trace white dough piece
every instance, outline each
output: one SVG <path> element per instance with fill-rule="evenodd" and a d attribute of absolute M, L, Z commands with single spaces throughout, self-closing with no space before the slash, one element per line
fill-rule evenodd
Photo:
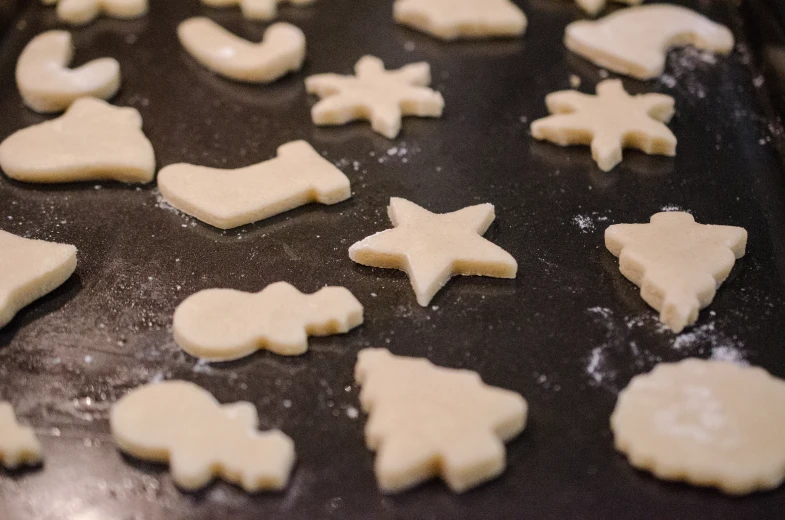
<path fill-rule="evenodd" d="M 32 109 L 41 113 L 59 112 L 65 110 L 78 98 L 90 96 L 106 99 L 113 97 L 119 89 L 121 80 L 119 63 L 114 58 L 99 58 L 74 69 L 67 68 L 74 55 L 71 33 L 65 31 L 54 30 L 43 33 L 30 40 L 19 57 L 16 68 L 16 83 L 25 104 Z"/>
<path fill-rule="evenodd" d="M 12 406 L 6 402 L 0 402 L 0 464 L 9 469 L 14 469 L 24 465 L 35 465 L 40 463 L 42 459 L 42 448 L 32 428 L 18 424 Z"/>
<path fill-rule="evenodd" d="M 52 5 L 57 4 L 57 15 L 60 20 L 73 25 L 81 25 L 89 23 L 103 13 L 111 17 L 127 19 L 140 17 L 148 12 L 148 0 L 42 0 L 43 5 Z"/>
<path fill-rule="evenodd" d="M 0 231 L 0 328 L 8 324 L 19 310 L 52 291 L 65 282 L 74 273 L 77 263 L 76 246 L 23 238 L 4 231 Z"/>
<path fill-rule="evenodd" d="M 277 5 L 280 3 L 288 3 L 297 6 L 303 6 L 312 4 L 316 0 L 202 0 L 203 4 L 213 7 L 226 7 L 239 5 L 245 18 L 253 20 L 269 20 L 275 18 L 277 14 Z"/>
<path fill-rule="evenodd" d="M 622 161 L 622 148 L 634 148 L 649 154 L 675 156 L 677 139 L 664 123 L 669 122 L 674 113 L 674 99 L 666 95 L 653 93 L 631 96 L 625 91 L 620 80 L 605 80 L 596 86 L 596 96 L 584 94 L 574 90 L 553 92 L 546 97 L 546 104 L 551 116 L 534 121 L 531 125 L 531 134 L 535 139 L 547 140 L 562 146 L 579 144 L 591 146 L 592 156 L 602 170 L 609 171 Z"/>
<path fill-rule="evenodd" d="M 785 480 L 785 381 L 773 377 L 762 368 L 744 367 L 721 361 L 706 361 L 692 358 L 676 363 L 661 363 L 651 373 L 636 376 L 620 394 L 610 422 L 617 449 L 626 454 L 632 466 L 652 473 L 660 479 L 686 482 L 692 485 L 714 487 L 728 494 L 739 495 L 776 488 Z"/>
<path fill-rule="evenodd" d="M 408 274 L 418 302 L 422 306 L 427 306 L 435 295 L 453 275 L 472 275 L 502 278 L 515 278 L 517 271 L 517 263 L 511 255 L 498 246 L 482 237 L 495 218 L 494 206 L 487 203 L 464 208 L 454 212 L 443 214 L 435 214 L 405 199 L 392 197 L 388 209 L 388 215 L 394 228 L 374 234 L 352 245 L 349 250 L 349 257 L 357 263 L 375 267 L 400 269 Z"/>
<path fill-rule="evenodd" d="M 739 227 L 697 224 L 691 214 L 684 212 L 661 212 L 652 216 L 649 224 L 615 224 L 605 230 L 605 243 L 609 251 L 619 258 L 620 271 L 627 278 L 641 288 L 641 297 L 651 306 L 660 312 L 660 320 L 677 333 L 696 322 L 699 310 L 709 305 L 713 299 L 720 284 L 727 278 L 737 259 L 744 256 L 747 242 L 747 231 Z"/>
<path fill-rule="evenodd" d="M 99 99 L 87 97 L 79 99 L 59 118 L 19 130 L 0 143 L 0 168 L 10 177 L 21 182 L 51 183 L 97 180 L 115 180 L 128 183 L 146 183 L 152 181 L 155 173 L 155 155 L 151 144 L 142 131 L 142 118 L 138 111 L 129 107 L 125 108 L 115 107 Z"/>
<path fill-rule="evenodd" d="M 252 43 L 233 34 L 208 18 L 196 17 L 183 21 L 178 27 L 178 37 L 184 48 L 199 62 L 214 73 L 240 82 L 257 83 L 269 83 L 278 79 L 289 72 L 300 70 L 305 57 L 306 45 L 305 37 L 301 30 L 291 24 L 277 23 L 266 29 L 262 43 Z"/>
<path fill-rule="evenodd" d="M 655 4 L 621 9 L 597 21 L 575 21 L 565 28 L 565 44 L 567 48 L 600 66 L 621 74 L 644 80 L 659 76 L 664 70 L 668 50 L 673 47 L 691 45 L 703 50 L 721 54 L 730 54 L 734 45 L 733 33 L 726 27 L 713 22 L 692 10 L 675 5 Z"/>
<path fill-rule="evenodd" d="M 306 141 L 294 141 L 278 147 L 278 157 L 248 167 L 232 170 L 223 170 L 188 164 L 175 164 L 163 168 L 158 174 L 158 187 L 165 200 L 174 207 L 217 228 L 228 229 L 255 222 L 311 202 L 317 202 L 329 205 L 348 199 L 351 195 L 349 179 L 338 169 L 322 157 Z"/>
<path fill-rule="evenodd" d="M 576 4 L 588 14 L 595 17 L 599 12 L 605 8 L 609 0 L 576 0 Z M 641 0 L 614 0 L 615 2 L 630 5 L 638 5 L 644 2 Z"/>
<path fill-rule="evenodd" d="M 182 380 L 150 384 L 134 389 L 116 403 L 111 409 L 110 424 L 113 437 L 123 451 L 137 458 L 155 462 L 169 462 L 174 482 L 183 489 L 196 490 L 206 486 L 215 476 L 241 486 L 246 492 L 285 489 L 295 460 L 294 445 L 290 438 L 278 430 L 259 432 L 257 412 L 253 404 L 244 401 L 221 406 L 210 393 L 194 384 Z"/>
<path fill-rule="evenodd" d="M 365 429 L 366 442 L 369 449 L 376 451 L 375 472 L 379 488 L 385 492 L 399 492 L 439 475 L 454 492 L 462 492 L 498 476 L 506 468 L 504 442 L 512 439 L 525 428 L 528 404 L 518 393 L 485 385 L 476 372 L 438 367 L 426 359 L 394 356 L 387 349 L 364 349 L 359 352 L 354 376 L 361 386 L 360 403 L 369 416 Z"/>
<path fill-rule="evenodd" d="M 289 356 L 303 354 L 308 348 L 308 336 L 323 336 L 344 333 L 363 323 L 363 307 L 350 291 L 342 287 L 325 287 L 313 294 L 304 294 L 288 283 L 276 282 L 257 293 L 249 293 L 228 289 L 209 289 L 198 292 L 185 299 L 176 309 L 173 321 L 173 332 L 175 340 L 180 347 L 191 355 L 216 361 L 226 361 L 242 358 L 260 349 L 267 349 L 277 354 Z"/>
<path fill-rule="evenodd" d="M 448 41 L 459 39 L 521 36 L 526 31 L 527 19 L 523 12 L 510 0 L 397 0 L 394 4 L 394 19 L 399 23 Z"/>
<path fill-rule="evenodd" d="M 368 120 L 375 131 L 390 139 L 396 137 L 400 131 L 402 116 L 407 115 L 423 117 L 440 117 L 445 106 L 441 94 L 427 87 L 431 81 L 430 66 L 424 62 L 410 64 L 396 70 L 386 71 L 381 59 L 371 56 L 363 56 L 355 66 L 355 76 L 346 76 L 330 73 L 310 76 L 305 81 L 307 92 L 323 98 L 311 110 L 313 122 L 317 125 L 341 125 L 360 119 Z"/>

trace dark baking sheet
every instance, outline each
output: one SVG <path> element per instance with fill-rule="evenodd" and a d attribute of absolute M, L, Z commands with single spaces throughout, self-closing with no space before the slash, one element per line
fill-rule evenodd
<path fill-rule="evenodd" d="M 61 288 L 22 311 L 0 334 L 0 398 L 12 401 L 22 419 L 36 428 L 47 454 L 43 469 L 0 474 L 1 519 L 199 519 L 252 518 L 443 519 L 782 518 L 785 513 L 785 488 L 740 499 L 660 481 L 632 469 L 613 448 L 607 421 L 618 392 L 634 374 L 647 371 L 659 360 L 736 355 L 785 377 L 785 195 L 779 119 L 770 111 L 768 82 L 760 75 L 745 34 L 755 32 L 729 3 L 701 1 L 687 4 L 730 26 L 741 43 L 736 52 L 712 65 L 695 50 L 672 52 L 665 78 L 647 83 L 624 80 L 631 92 L 660 91 L 676 97 L 677 115 L 671 125 L 680 142 L 674 159 L 627 152 L 625 162 L 609 174 L 597 170 L 586 148 L 564 149 L 530 139 L 527 122 L 545 115 L 544 95 L 569 86 L 569 74 L 580 75 L 586 92 L 601 78 L 598 68 L 567 52 L 561 44 L 562 27 L 582 14 L 570 1 L 532 0 L 522 2 L 531 24 L 523 40 L 445 44 L 391 23 L 391 0 L 319 0 L 312 8 L 283 8 L 280 19 L 300 25 L 309 39 L 306 69 L 269 87 L 242 86 L 214 77 L 189 58 L 176 42 L 175 28 L 185 17 L 205 14 L 246 38 L 259 40 L 266 25 L 243 20 L 237 9 L 217 10 L 200 6 L 197 0 L 153 1 L 149 15 L 137 21 L 100 20 L 74 31 L 77 64 L 105 55 L 119 58 L 125 82 L 114 103 L 138 108 L 161 165 L 184 161 L 219 167 L 239 167 L 271 157 L 279 144 L 304 137 L 351 178 L 355 197 L 334 207 L 312 206 L 223 233 L 161 206 L 154 186 L 128 187 L 111 183 L 35 187 L 0 178 L 0 228 L 25 236 L 76 244 L 80 250 L 78 272 Z M 508 445 L 508 470 L 497 480 L 457 497 L 436 481 L 397 496 L 382 496 L 376 489 L 372 472 L 373 455 L 363 447 L 363 417 L 351 419 L 346 410 L 359 407 L 352 374 L 357 350 L 384 346 L 399 354 L 425 356 L 439 364 L 477 370 L 487 382 L 523 393 L 531 405 L 527 431 Z M 249 496 L 222 481 L 195 495 L 175 489 L 166 468 L 123 458 L 110 440 L 107 407 L 130 388 L 160 378 L 184 378 L 204 386 L 222 401 L 248 400 L 257 405 L 263 428 L 279 427 L 294 439 L 299 461 L 286 492 Z M 310 293 L 324 284 L 346 285 L 366 306 L 366 324 L 345 336 L 312 339 L 308 354 L 289 359 L 264 352 L 234 363 L 208 367 L 183 354 L 172 341 L 169 322 L 175 306 L 191 292 L 218 286 L 254 291 L 282 279 Z M 677 337 L 663 330 L 603 245 L 603 229 L 614 222 L 642 222 L 665 206 L 689 209 L 702 222 L 743 226 L 749 230 L 749 249 L 696 327 Z M 486 236 L 515 255 L 521 267 L 515 281 L 465 278 L 453 280 L 425 310 L 417 305 L 405 274 L 354 265 L 346 255 L 350 243 L 389 226 L 384 208 L 390 196 L 402 196 L 439 212 L 487 201 L 495 204 L 498 218 Z M 318 72 L 347 72 L 363 53 L 379 55 L 392 67 L 422 59 L 431 62 L 435 86 L 447 99 L 444 119 L 406 121 L 400 138 L 389 142 L 362 124 L 320 130 L 311 124 L 303 77 Z M 19 51 L 37 33 L 60 26 L 52 10 L 31 2 L 11 21 L 0 49 L 0 137 L 45 119 L 22 106 L 12 75 Z"/>

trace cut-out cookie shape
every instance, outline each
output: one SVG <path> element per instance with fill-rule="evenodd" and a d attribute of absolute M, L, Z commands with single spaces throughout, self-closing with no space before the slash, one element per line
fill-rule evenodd
<path fill-rule="evenodd" d="M 737 259 L 744 256 L 747 242 L 747 231 L 740 227 L 698 224 L 688 212 L 662 212 L 652 216 L 649 224 L 619 224 L 610 226 L 605 233 L 605 243 L 609 251 L 619 258 L 620 273 L 641 288 L 641 297 L 651 306 L 660 312 L 660 320 L 677 333 L 697 321 L 699 310 L 709 305 L 713 299 L 719 285 L 727 278 Z"/>
<path fill-rule="evenodd" d="M 115 95 L 120 86 L 121 79 L 119 62 L 112 58 L 99 58 L 74 69 L 67 68 L 74 55 L 71 33 L 57 30 L 43 33 L 32 39 L 23 50 L 17 62 L 16 71 L 16 83 L 25 104 L 32 109 L 41 113 L 59 112 L 65 110 L 77 99 L 87 96 L 108 99 Z"/>
<path fill-rule="evenodd" d="M 22 465 L 35 465 L 40 463 L 42 459 L 42 448 L 32 428 L 18 424 L 12 406 L 6 402 L 0 402 L 0 464 L 9 469 L 14 469 Z"/>
<path fill-rule="evenodd" d="M 238 485 L 248 492 L 283 489 L 287 484 L 295 460 L 294 445 L 290 438 L 278 430 L 259 432 L 257 411 L 252 403 L 242 402 L 222 405 L 208 392 L 195 384 L 183 381 L 170 381 L 142 386 L 130 392 L 111 407 L 110 424 L 113 437 L 122 451 L 141 459 L 157 462 L 169 462 L 173 480 L 180 487 L 189 490 L 201 489 L 217 477 Z"/>
<path fill-rule="evenodd" d="M 439 475 L 454 492 L 461 492 L 497 476 L 505 469 L 505 450 L 503 442 L 512 439 L 524 429 L 527 415 L 527 404 L 520 394 L 484 384 L 476 372 L 435 366 L 427 359 L 394 356 L 387 349 L 363 349 L 358 355 L 355 376 L 361 386 L 360 403 L 369 416 L 365 429 L 366 442 L 369 449 L 376 451 L 375 472 L 380 490 L 387 492 L 399 492 Z"/>
<path fill-rule="evenodd" d="M 23 238 L 0 230 L 0 328 L 9 323 L 19 310 L 54 290 L 66 281 L 74 273 L 77 263 L 76 246 Z"/>
<path fill-rule="evenodd" d="M 565 31 L 565 45 L 571 50 L 599 66 L 640 79 L 649 79 L 659 76 L 664 70 L 668 50 L 673 47 L 691 44 L 700 49 L 722 54 L 730 54 L 734 45 L 734 36 L 727 27 L 717 24 L 689 9 L 675 5 L 657 4 L 627 8 L 617 11 L 597 21 L 579 21 L 569 24 Z"/>
<path fill-rule="evenodd" d="M 674 99 L 666 95 L 653 93 L 631 96 L 625 91 L 620 80 L 605 80 L 596 86 L 596 96 L 584 94 L 577 91 L 559 91 L 546 95 L 546 104 L 551 116 L 534 121 L 531 125 L 532 136 L 536 139 L 547 140 L 562 146 L 579 144 L 591 146 L 592 156 L 602 170 L 608 171 L 622 161 L 622 148 L 634 148 L 649 154 L 675 156 L 677 139 L 665 124 L 670 120 L 674 112 Z"/>
<path fill-rule="evenodd" d="M 173 317 L 173 331 L 175 340 L 182 349 L 194 356 L 219 361 L 232 360 L 247 356 L 260 349 L 267 349 L 277 354 L 290 356 L 304 353 L 308 347 L 308 336 L 323 336 L 344 333 L 363 323 L 363 307 L 350 291 L 342 287 L 325 287 L 312 294 L 304 294 L 288 283 L 276 282 L 257 293 L 249 293 L 228 289 L 207 289 L 191 295 L 178 306 Z"/>
<path fill-rule="evenodd" d="M 583 11 L 592 16 L 596 16 L 599 12 L 605 8 L 609 0 L 576 0 L 576 2 Z M 615 2 L 622 3 L 629 5 L 638 5 L 644 2 L 643 0 L 614 0 Z"/>
<path fill-rule="evenodd" d="M 418 302 L 422 306 L 427 306 L 436 293 L 455 275 L 472 275 L 502 278 L 515 278 L 517 271 L 517 263 L 511 255 L 498 246 L 482 237 L 495 218 L 494 206 L 488 203 L 473 206 L 445 214 L 435 214 L 407 200 L 393 197 L 388 208 L 388 215 L 394 228 L 374 234 L 352 245 L 349 250 L 349 256 L 354 262 L 373 267 L 401 269 L 408 274 Z"/>
<path fill-rule="evenodd" d="M 317 125 L 341 125 L 361 119 L 370 121 L 373 130 L 391 139 L 400 133 L 402 116 L 441 117 L 444 106 L 444 101 L 441 94 L 427 87 L 431 83 L 430 66 L 424 62 L 410 64 L 396 70 L 386 71 L 382 60 L 372 56 L 363 56 L 355 66 L 355 76 L 346 76 L 330 73 L 311 76 L 306 79 L 306 91 L 322 98 L 312 109 L 312 120 Z"/>
<path fill-rule="evenodd" d="M 59 19 L 73 25 L 82 25 L 91 22 L 101 14 L 116 18 L 128 19 L 140 17 L 148 12 L 148 0 L 41 0 L 44 5 L 57 5 L 56 11 Z"/>
<path fill-rule="evenodd" d="M 155 169 L 155 158 L 152 146 L 142 131 L 142 118 L 138 111 L 132 108 L 115 107 L 99 99 L 87 97 L 77 100 L 61 117 L 17 131 L 0 143 L 0 168 L 10 177 L 21 182 L 52 183 L 97 180 L 115 180 L 128 183 L 147 183 L 153 180 Z"/>
<path fill-rule="evenodd" d="M 740 366 L 727 362 L 702 360 L 693 358 L 676 363 L 661 363 L 650 373 L 636 376 L 620 394 L 611 419 L 616 448 L 627 456 L 632 465 L 665 480 L 683 481 L 696 486 L 715 487 L 729 494 L 738 495 L 776 488 L 785 480 L 785 443 L 782 436 L 785 429 L 785 381 L 773 377 L 761 368 Z"/>
<path fill-rule="evenodd" d="M 248 167 L 231 170 L 224 170 L 188 164 L 175 164 L 163 168 L 158 174 L 158 187 L 165 200 L 174 207 L 217 228 L 228 229 L 255 222 L 312 202 L 330 205 L 348 199 L 351 195 L 349 180 L 342 172 L 322 157 L 306 141 L 294 141 L 278 147 L 278 157 Z"/>
<path fill-rule="evenodd" d="M 448 41 L 463 38 L 513 37 L 523 35 L 527 25 L 527 20 L 523 12 L 510 0 L 397 0 L 394 5 L 394 18 L 399 23 Z"/>
<path fill-rule="evenodd" d="M 278 79 L 289 72 L 300 70 L 305 57 L 306 44 L 305 37 L 301 30 L 291 24 L 278 23 L 267 28 L 262 43 L 252 43 L 233 34 L 206 17 L 195 17 L 182 22 L 178 28 L 178 38 L 187 52 L 208 69 L 217 74 L 238 81 L 252 83 L 269 83 Z"/>
<path fill-rule="evenodd" d="M 203 4 L 213 7 L 226 7 L 239 5 L 245 18 L 255 20 L 269 20 L 275 18 L 277 14 L 277 4 L 282 3 L 288 3 L 297 6 L 303 6 L 312 4 L 316 0 L 202 0 Z"/>

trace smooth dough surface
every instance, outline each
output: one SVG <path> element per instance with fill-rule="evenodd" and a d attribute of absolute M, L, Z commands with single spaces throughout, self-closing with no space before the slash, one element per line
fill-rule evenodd
<path fill-rule="evenodd" d="M 785 381 L 773 377 L 761 368 L 742 367 L 728 362 L 687 359 L 678 363 L 662 363 L 647 374 L 636 376 L 619 396 L 611 421 L 617 449 L 626 454 L 632 465 L 665 480 L 683 481 L 694 485 L 714 487 L 726 493 L 737 495 L 775 488 L 785 480 Z"/>
<path fill-rule="evenodd" d="M 668 50 L 673 47 L 688 45 L 693 45 L 700 49 L 722 54 L 730 54 L 734 45 L 733 33 L 726 27 L 715 23 L 692 10 L 675 5 L 655 4 L 621 9 L 597 21 L 575 21 L 565 28 L 565 45 L 572 51 L 602 67 L 640 79 L 649 79 L 659 76 L 664 70 Z"/>
<path fill-rule="evenodd" d="M 57 4 L 57 15 L 60 20 L 73 25 L 82 25 L 91 22 L 102 13 L 115 18 L 136 18 L 148 13 L 148 0 L 42 0 L 43 5 L 52 5 Z"/>
<path fill-rule="evenodd" d="M 78 100 L 59 118 L 41 123 L 18 131 L 0 143 L 0 168 L 10 177 L 21 182 L 46 183 L 70 182 L 93 180 L 115 180 L 128 183 L 146 183 L 152 181 L 155 173 L 155 155 L 151 144 L 142 131 L 142 118 L 138 111 L 129 107 L 116 107 L 96 98 L 85 97 Z"/>
<path fill-rule="evenodd" d="M 308 335 L 321 336 L 344 333 L 363 323 L 363 307 L 350 291 L 342 287 L 325 287 L 312 294 L 304 294 L 288 283 L 276 282 L 257 293 L 249 293 L 228 289 L 210 289 L 201 291 L 190 296 L 177 307 L 173 321 L 173 331 L 176 342 L 184 350 L 194 356 L 219 361 L 233 360 L 249 355 L 259 349 L 266 349 L 281 355 L 300 355 L 308 349 Z"/>
<path fill-rule="evenodd" d="M 4 231 L 0 231 L 0 328 L 8 324 L 19 310 L 52 291 L 66 281 L 74 273 L 77 263 L 76 246 L 23 238 Z"/>
<path fill-rule="evenodd" d="M 178 37 L 184 48 L 198 61 L 208 69 L 217 74 L 238 81 L 252 83 L 269 83 L 278 79 L 289 72 L 300 70 L 305 57 L 306 45 L 305 37 L 301 30 L 291 24 L 277 23 L 269 27 L 265 32 L 262 43 L 252 43 L 231 33 L 208 18 L 196 17 L 183 21 L 178 27 Z"/>
<path fill-rule="evenodd" d="M 512 439 L 524 429 L 527 415 L 527 403 L 518 393 L 485 385 L 476 372 L 438 367 L 426 359 L 394 356 L 387 349 L 364 349 L 359 352 L 355 373 L 356 381 L 361 384 L 360 400 L 362 407 L 370 416 L 365 428 L 366 442 L 370 450 L 376 451 L 375 473 L 380 489 L 385 492 L 399 492 L 439 475 L 454 492 L 462 492 L 499 475 L 505 469 L 505 450 L 503 442 Z"/>
<path fill-rule="evenodd" d="M 278 157 L 248 167 L 231 170 L 225 170 L 187 164 L 175 164 L 163 168 L 158 174 L 158 187 L 165 200 L 174 207 L 217 228 L 228 229 L 255 222 L 311 202 L 317 202 L 330 205 L 348 199 L 351 195 L 349 179 L 338 169 L 322 157 L 306 141 L 294 141 L 278 147 Z"/>
<path fill-rule="evenodd" d="M 330 73 L 311 76 L 306 79 L 307 92 L 323 98 L 311 109 L 312 121 L 317 125 L 341 125 L 361 119 L 370 121 L 373 130 L 391 139 L 397 136 L 401 128 L 402 116 L 440 117 L 445 106 L 441 94 L 427 87 L 431 81 L 430 66 L 424 62 L 410 64 L 396 70 L 386 71 L 381 59 L 371 56 L 363 56 L 355 66 L 355 76 L 346 76 Z"/>
<path fill-rule="evenodd" d="M 661 212 L 652 216 L 649 224 L 615 224 L 605 230 L 605 243 L 609 251 L 619 258 L 620 273 L 641 288 L 641 297 L 651 306 L 660 312 L 660 320 L 677 333 L 697 321 L 699 310 L 709 305 L 713 299 L 719 285 L 727 278 L 737 259 L 744 256 L 747 242 L 747 231 L 741 227 L 697 224 L 691 214 L 684 212 Z"/>
<path fill-rule="evenodd" d="M 0 463 L 8 469 L 14 469 L 22 465 L 34 465 L 40 463 L 42 459 L 42 448 L 32 428 L 20 425 L 17 421 L 12 406 L 6 402 L 0 402 Z"/>
<path fill-rule="evenodd" d="M 122 451 L 141 459 L 156 462 L 168 462 L 174 482 L 183 489 L 196 490 L 208 485 L 215 476 L 241 486 L 245 491 L 278 490 L 286 487 L 295 458 L 294 445 L 291 439 L 279 430 L 257 431 L 259 422 L 256 409 L 252 403 L 243 402 L 221 405 L 210 393 L 193 383 L 182 381 L 170 381 L 146 385 L 133 390 L 117 402 L 111 409 L 110 424 L 113 437 Z"/>
<path fill-rule="evenodd" d="M 593 158 L 602 170 L 609 171 L 621 161 L 623 148 L 634 148 L 649 154 L 675 156 L 677 139 L 665 124 L 670 120 L 674 112 L 674 99 L 666 95 L 653 93 L 631 96 L 625 91 L 620 80 L 605 80 L 596 86 L 596 96 L 584 94 L 574 90 L 553 92 L 546 97 L 546 104 L 551 116 L 534 121 L 531 125 L 532 136 L 536 139 L 547 140 L 562 146 L 590 144 Z"/>
<path fill-rule="evenodd" d="M 523 35 L 527 25 L 526 15 L 510 0 L 397 0 L 394 4 L 394 18 L 399 23 L 448 41 L 463 38 L 513 37 Z"/>
<path fill-rule="evenodd" d="M 67 31 L 53 30 L 38 35 L 29 42 L 19 56 L 16 67 L 16 83 L 25 104 L 30 108 L 41 113 L 59 112 L 65 110 L 76 100 L 82 97 L 89 96 L 105 99 L 113 97 L 120 87 L 121 79 L 119 62 L 112 58 L 101 58 L 93 60 L 75 69 L 68 68 L 74 53 L 71 34 Z"/>
<path fill-rule="evenodd" d="M 213 7 L 226 7 L 239 5 L 245 18 L 256 20 L 269 20 L 274 18 L 277 14 L 277 6 L 281 3 L 287 3 L 298 6 L 303 6 L 312 4 L 316 0 L 202 0 L 203 4 Z"/>

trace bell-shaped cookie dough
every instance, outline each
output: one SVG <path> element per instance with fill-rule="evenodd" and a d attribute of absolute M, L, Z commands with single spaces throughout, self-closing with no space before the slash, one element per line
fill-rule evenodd
<path fill-rule="evenodd" d="M 394 4 L 394 17 L 397 22 L 444 40 L 469 39 L 521 36 L 526 30 L 527 20 L 523 12 L 510 0 L 397 0 Z"/>
<path fill-rule="evenodd" d="M 6 402 L 0 402 L 0 464 L 9 469 L 14 469 L 22 465 L 36 465 L 42 461 L 42 448 L 32 428 L 20 425 L 17 421 L 12 406 Z M 3 253 L 0 252 L 0 259 Z"/>
<path fill-rule="evenodd" d="M 148 0 L 42 0 L 43 5 L 52 5 L 57 4 L 57 15 L 60 20 L 73 25 L 81 25 L 89 23 L 103 13 L 111 17 L 127 19 L 140 17 L 148 12 Z"/>
<path fill-rule="evenodd" d="M 213 7 L 225 7 L 239 5 L 245 18 L 255 20 L 269 20 L 275 18 L 277 14 L 277 5 L 280 3 L 287 3 L 298 6 L 303 6 L 312 4 L 316 0 L 202 0 L 203 4 Z"/>

